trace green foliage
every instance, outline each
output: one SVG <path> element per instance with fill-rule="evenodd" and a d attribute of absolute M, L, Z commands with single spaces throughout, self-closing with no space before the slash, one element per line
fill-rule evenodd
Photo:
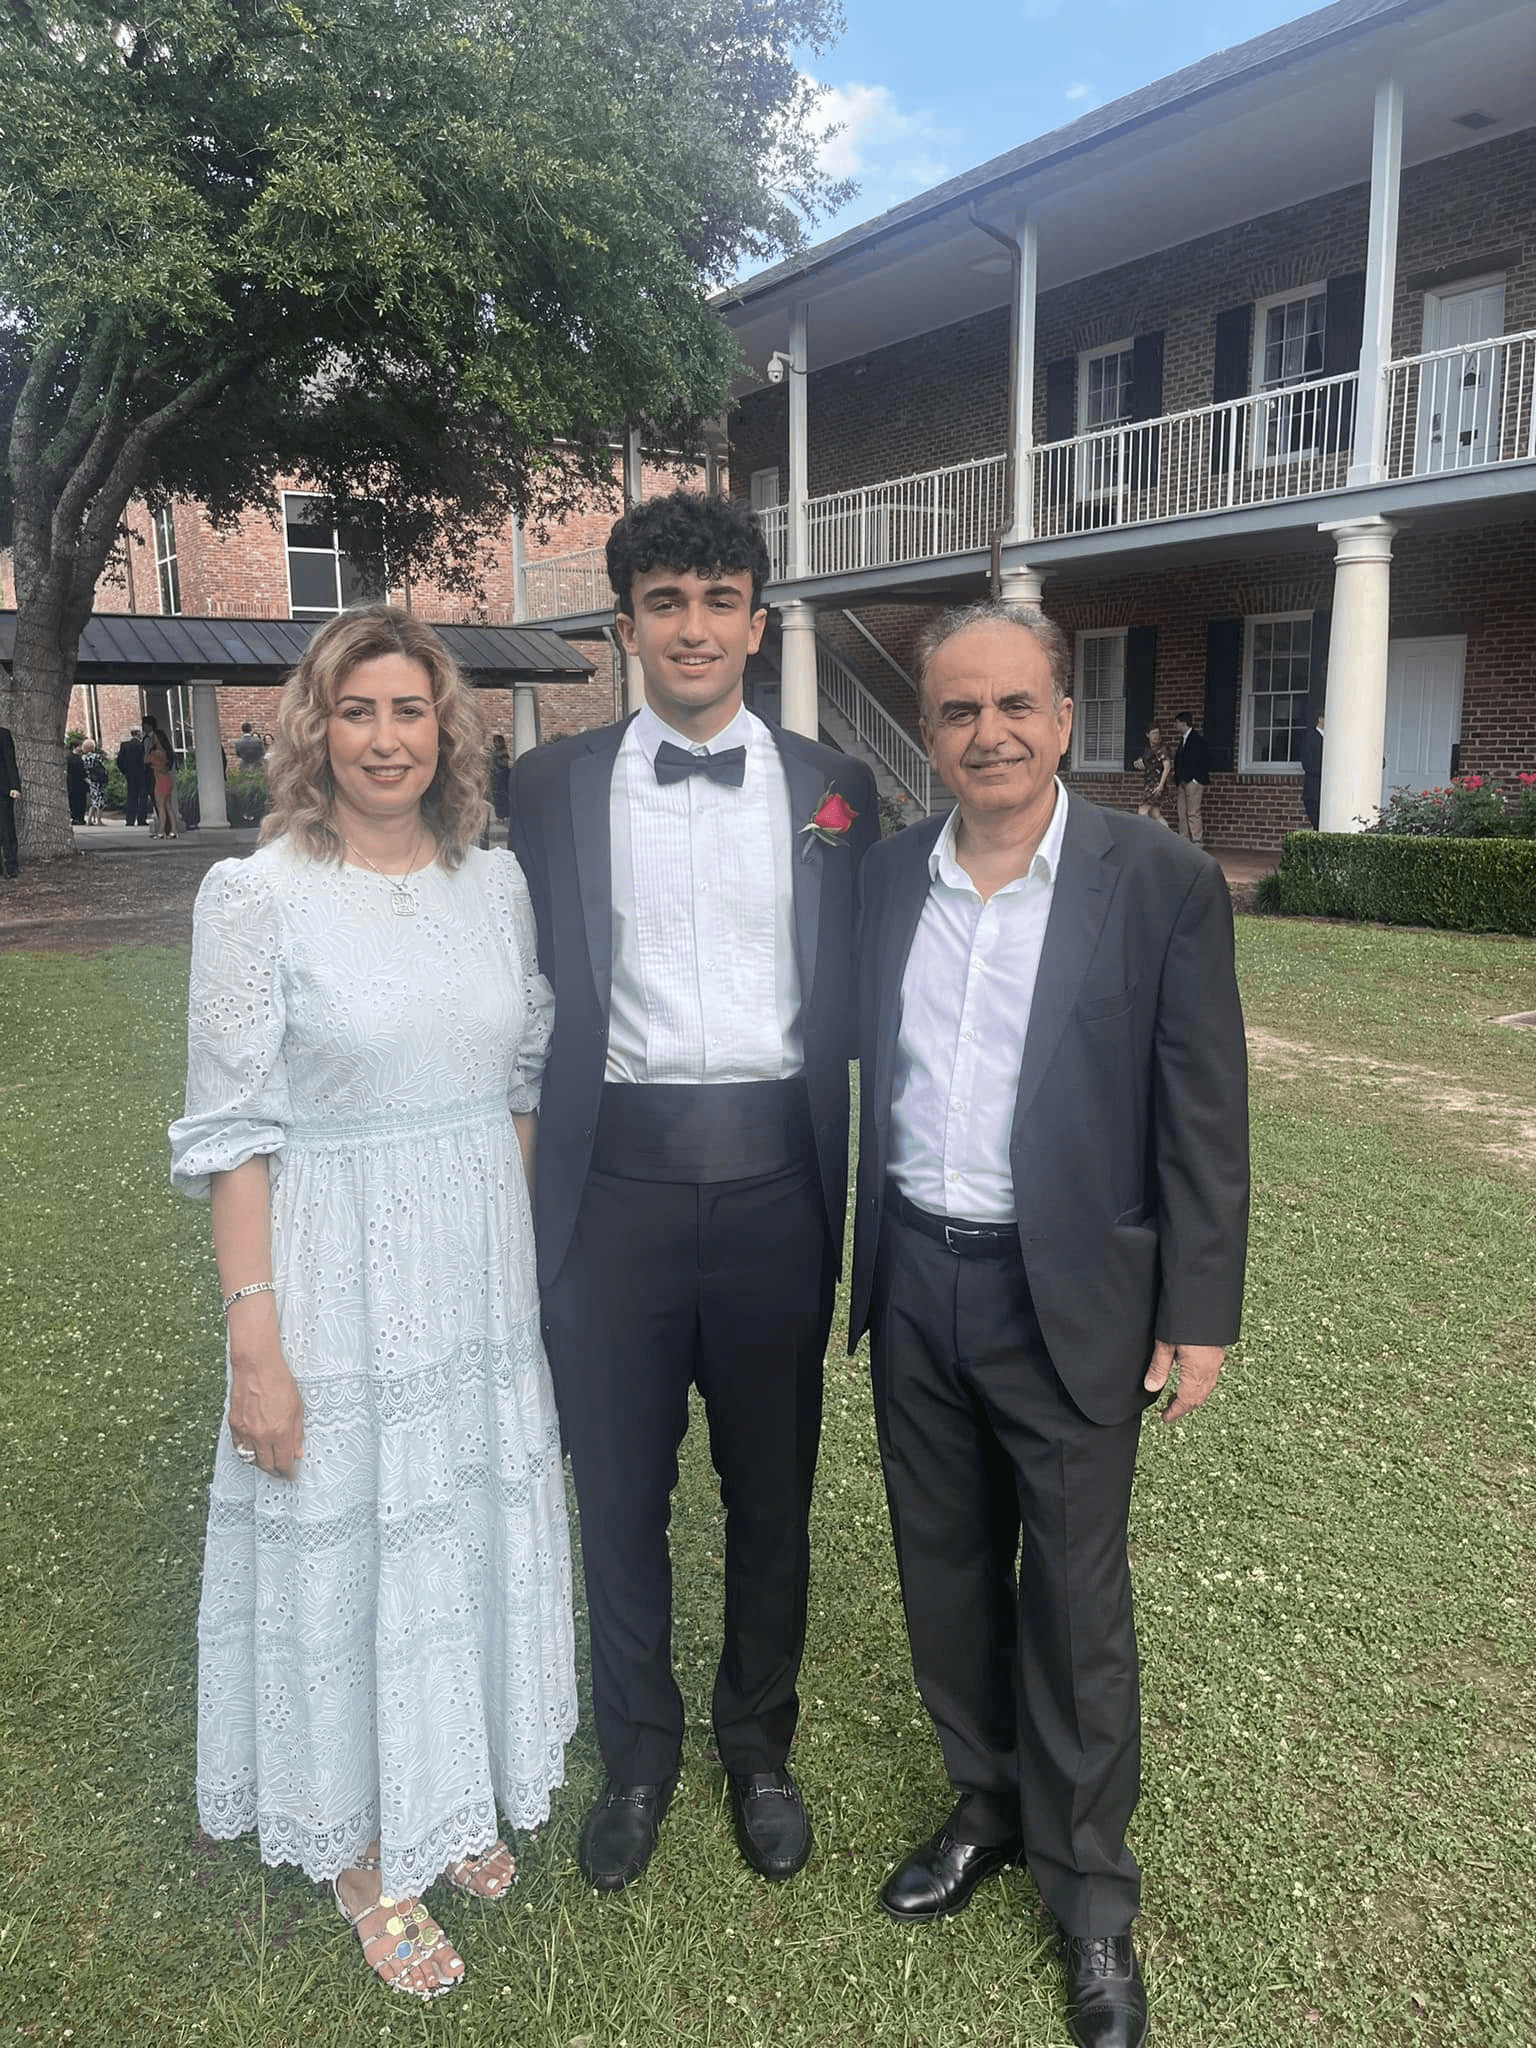
<path fill-rule="evenodd" d="M 1422 791 L 1394 788 L 1378 820 L 1367 829 L 1380 835 L 1421 837 L 1444 836 L 1469 838 L 1527 836 L 1522 822 L 1523 814 L 1536 808 L 1531 803 L 1526 777 L 1519 778 L 1526 798 L 1524 804 L 1507 805 L 1492 779 L 1471 773 L 1454 779 L 1448 786 Z"/>
<path fill-rule="evenodd" d="M 1254 900 L 1259 911 L 1285 915 L 1341 917 L 1467 931 L 1536 935 L 1536 843 L 1514 838 L 1469 839 L 1299 832 L 1285 838 L 1279 868 L 1258 883 Z"/>
<path fill-rule="evenodd" d="M 819 1832 L 814 1860 L 793 1884 L 764 1888 L 735 1856 L 707 1723 L 722 1599 L 719 1494 L 695 1414 L 674 1513 L 675 1658 L 690 1713 L 684 1775 L 651 1872 L 618 1898 L 592 1895 L 575 1871 L 576 1832 L 601 1770 L 585 1718 L 549 1824 L 518 1846 L 520 1883 L 504 1904 L 430 1897 L 470 1967 L 466 1987 L 426 2015 L 372 1986 L 330 1901 L 292 1869 L 262 1869 L 253 1845 L 200 1838 L 193 1806 L 196 1602 L 208 1472 L 223 1390 L 222 1340 L 206 1210 L 170 1194 L 163 1132 L 182 1085 L 186 955 L 152 947 L 91 960 L 0 955 L 0 1156 L 7 1201 L 0 1307 L 13 1361 L 0 1426 L 0 1899 L 8 2032 L 70 2047 L 349 2048 L 357 2042 L 452 2041 L 459 2048 L 1054 2048 L 1066 2039 L 1049 1933 L 1022 1872 L 986 1885 L 962 1919 L 927 1930 L 891 1926 L 872 1902 L 891 1861 L 941 1817 L 947 1799 L 932 1731 L 912 1691 L 863 1358 L 847 1359 L 834 1329 L 814 1519 L 811 1623 L 795 1759 Z M 1521 1037 L 1474 1021 L 1530 985 L 1533 948 L 1509 941 L 1241 920 L 1240 963 L 1250 1027 L 1291 1044 L 1291 1066 L 1255 1060 L 1255 1221 L 1244 1335 L 1207 1410 L 1175 1431 L 1147 1423 L 1132 1520 L 1145 1705 L 1144 1790 L 1132 1837 L 1148 1878 L 1141 1932 L 1158 2038 L 1176 2048 L 1530 2048 L 1536 2029 L 1526 1952 L 1536 1901 L 1529 1817 L 1536 1803 L 1536 1494 L 1530 1336 L 1536 1300 L 1532 1146 L 1536 1083 Z M 1420 1067 L 1413 1089 L 1361 1087 L 1382 1030 L 1397 1051 L 1446 1063 L 1457 1090 L 1502 1102 L 1502 1116 L 1468 1114 Z"/>
<path fill-rule="evenodd" d="M 250 827 L 259 825 L 268 808 L 269 794 L 265 776 L 258 771 L 232 770 L 226 778 L 225 792 L 228 821 L 231 826 Z"/>

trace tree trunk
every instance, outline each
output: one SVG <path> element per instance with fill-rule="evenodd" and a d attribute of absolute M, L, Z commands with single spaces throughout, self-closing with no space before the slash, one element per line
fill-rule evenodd
<path fill-rule="evenodd" d="M 78 634 L 71 634 L 47 602 L 18 605 L 12 679 L 4 694 L 0 722 L 9 726 L 15 742 L 22 798 L 16 809 L 22 863 L 76 855 L 77 851 L 68 809 L 64 760 L 64 731 L 77 662 Z"/>

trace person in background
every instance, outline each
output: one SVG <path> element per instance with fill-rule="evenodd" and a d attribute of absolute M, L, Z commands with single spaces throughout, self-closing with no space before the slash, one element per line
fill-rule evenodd
<path fill-rule="evenodd" d="M 146 821 L 148 802 L 144 747 L 139 728 L 135 726 L 121 742 L 116 757 L 116 764 L 125 784 L 125 823 L 130 826 L 142 826 Z"/>
<path fill-rule="evenodd" d="M 1314 830 L 1319 829 L 1321 780 L 1324 745 L 1324 714 L 1320 711 L 1301 741 L 1302 786 L 1301 791 L 1303 809 L 1308 823 Z"/>
<path fill-rule="evenodd" d="M 484 811 L 484 745 L 474 693 L 431 628 L 383 604 L 344 612 L 317 632 L 285 689 L 270 765 L 271 804 L 258 853 L 210 868 L 194 920 L 186 1113 L 170 1130 L 175 1185 L 208 1196 L 228 1335 L 228 1396 L 213 1474 L 199 1622 L 198 1812 L 218 1840 L 256 1831 L 262 1856 L 330 1884 L 370 1966 L 389 1989 L 429 2001 L 460 1982 L 464 1964 L 420 1898 L 435 1879 L 486 1900 L 504 1896 L 516 1873 L 497 1821 L 525 1830 L 545 1818 L 577 1713 L 570 1561 L 558 1421 L 540 1334 L 530 1201 L 535 1117 L 553 999 L 537 965 L 533 915 L 517 862 L 473 848 Z"/>
<path fill-rule="evenodd" d="M 16 825 L 15 806 L 21 795 L 17 758 L 13 736 L 9 729 L 0 726 L 0 877 L 9 880 L 16 879 L 19 873 L 18 840 Z"/>
<path fill-rule="evenodd" d="M 81 757 L 86 779 L 86 824 L 101 827 L 107 792 L 107 762 L 91 738 L 87 737 L 81 744 Z"/>
<path fill-rule="evenodd" d="M 1132 764 L 1143 774 L 1143 793 L 1137 808 L 1138 815 L 1153 818 L 1164 824 L 1168 823 L 1162 808 L 1162 798 L 1171 778 L 1172 766 L 1168 753 L 1162 746 L 1160 728 L 1154 724 L 1146 728 L 1143 754 Z"/>
<path fill-rule="evenodd" d="M 1203 842 L 1202 808 L 1204 791 L 1209 782 L 1209 750 L 1205 738 L 1195 727 L 1192 714 L 1183 710 L 1175 715 L 1179 735 L 1174 754 L 1173 766 L 1179 834 L 1198 845 Z"/>
<path fill-rule="evenodd" d="M 175 805 L 175 752 L 168 737 L 160 727 L 153 714 L 146 713 L 144 746 L 145 772 L 149 779 L 153 805 L 153 835 L 165 842 L 177 837 Z"/>
<path fill-rule="evenodd" d="M 89 795 L 89 787 L 81 740 L 77 738 L 71 741 L 67 748 L 65 762 L 67 800 L 72 824 L 85 825 Z"/>
<path fill-rule="evenodd" d="M 264 741 L 254 732 L 251 721 L 243 721 L 241 731 L 234 744 L 236 758 L 242 770 L 257 771 L 262 767 L 266 752 Z"/>
<path fill-rule="evenodd" d="M 505 734 L 497 733 L 492 735 L 491 768 L 491 802 L 495 818 L 504 824 L 509 818 L 512 762 Z"/>

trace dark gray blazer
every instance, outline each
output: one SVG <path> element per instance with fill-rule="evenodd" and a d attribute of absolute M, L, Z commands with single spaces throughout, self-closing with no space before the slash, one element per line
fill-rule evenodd
<path fill-rule="evenodd" d="M 1106 1424 L 1126 1419 L 1147 1400 L 1141 1384 L 1155 1338 L 1226 1346 L 1239 1334 L 1248 1210 L 1247 1051 L 1235 978 L 1231 902 L 1218 864 L 1158 822 L 1104 809 L 1073 793 L 1015 1098 L 998 1108 L 1013 1124 L 1010 1151 L 1021 1248 L 1045 1343 L 1069 1393 L 1089 1419 Z M 861 1115 L 850 1342 L 868 1328 L 885 1187 L 902 978 L 929 887 L 928 858 L 944 821 L 931 819 L 877 847 L 863 869 L 859 954 Z"/>
<path fill-rule="evenodd" d="M 556 991 L 555 1026 L 541 1099 L 535 1210 L 540 1283 L 551 1284 L 568 1251 L 589 1166 L 606 1061 L 612 962 L 610 784 L 626 721 L 536 749 L 515 764 L 509 844 L 527 877 L 537 922 L 540 964 Z M 828 1228 L 840 1259 L 846 1204 L 848 1145 L 848 1067 L 854 1048 L 853 926 L 858 865 L 879 834 L 877 796 L 869 769 L 845 754 L 774 727 L 787 779 L 796 844 L 793 866 L 795 937 L 801 989 L 805 1074 Z M 833 786 L 859 815 L 843 843 L 832 847 L 798 833 Z"/>

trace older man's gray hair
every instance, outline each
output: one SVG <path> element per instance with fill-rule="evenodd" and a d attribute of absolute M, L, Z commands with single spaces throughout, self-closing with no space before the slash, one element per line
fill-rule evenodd
<path fill-rule="evenodd" d="M 998 624 L 1014 625 L 1033 636 L 1048 660 L 1054 701 L 1057 706 L 1070 694 L 1072 683 L 1072 650 L 1066 634 L 1038 608 L 998 599 L 990 599 L 944 612 L 921 636 L 916 655 L 917 689 L 920 709 L 926 671 L 939 649 L 955 636 L 977 627 Z"/>

